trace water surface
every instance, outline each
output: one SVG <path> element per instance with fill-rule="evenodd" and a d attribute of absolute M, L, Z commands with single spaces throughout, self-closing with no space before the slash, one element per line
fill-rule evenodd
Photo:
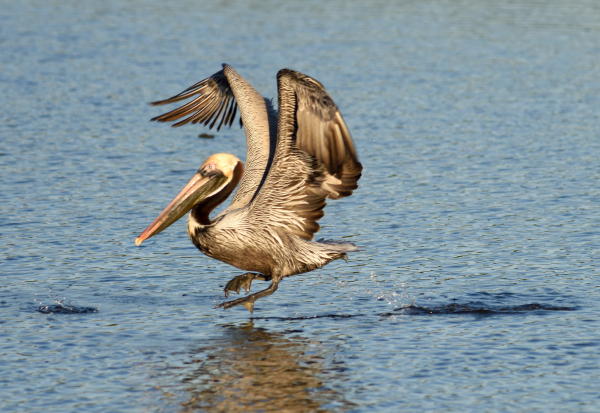
<path fill-rule="evenodd" d="M 103 2 L 99 4 L 24 1 L 4 4 L 0 13 L 1 64 L 0 163 L 3 172 L 0 190 L 0 410 L 5 411 L 502 411 L 599 411 L 600 217 L 600 10 L 595 2 L 463 2 L 379 2 L 375 6 L 333 1 L 282 5 L 277 2 Z M 275 72 L 284 66 L 306 72 L 325 84 L 346 117 L 365 169 L 359 190 L 351 198 L 329 203 L 319 236 L 355 242 L 362 250 L 317 271 L 284 280 L 275 295 L 259 301 L 252 319 L 244 309 L 216 310 L 225 282 L 240 272 L 200 254 L 187 239 L 184 220 L 137 249 L 132 242 L 210 153 L 226 151 L 245 157 L 245 140 L 239 128 L 223 131 L 214 139 L 197 138 L 206 129 L 190 127 L 174 129 L 147 121 L 161 112 L 145 103 L 169 96 L 219 69 L 222 62 L 230 63 L 265 95 L 276 96 Z"/>

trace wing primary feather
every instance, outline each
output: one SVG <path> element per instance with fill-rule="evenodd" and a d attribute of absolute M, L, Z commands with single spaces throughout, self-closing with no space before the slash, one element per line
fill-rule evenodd
<path fill-rule="evenodd" d="M 208 78 L 202 80 L 190 86 L 178 94 L 166 99 L 151 102 L 152 105 L 161 105 L 176 102 L 198 95 L 196 98 L 180 107 L 155 117 L 150 120 L 164 122 L 171 121 L 175 121 L 189 115 L 188 117 L 177 122 L 172 125 L 174 127 L 182 126 L 188 123 L 202 123 L 212 129 L 217 125 L 217 131 L 224 125 L 231 126 L 236 114 L 237 105 L 230 86 L 226 77 L 223 71 L 219 71 Z"/>
<path fill-rule="evenodd" d="M 212 115 L 216 105 L 218 105 L 218 101 L 209 97 L 208 96 L 206 106 L 204 107 L 191 117 L 191 123 L 195 124 L 204 122 L 208 118 Z"/>
<path fill-rule="evenodd" d="M 206 83 L 208 79 L 205 79 L 189 87 L 183 91 L 178 94 L 166 99 L 150 102 L 151 105 L 155 106 L 167 104 L 176 102 L 182 100 L 186 99 L 198 93 L 207 86 Z"/>
<path fill-rule="evenodd" d="M 204 95 L 197 98 L 182 106 L 171 111 L 155 117 L 150 120 L 164 122 L 176 120 L 182 117 L 195 112 L 195 111 L 199 110 L 206 100 L 206 98 Z"/>
<path fill-rule="evenodd" d="M 219 100 L 214 99 L 210 102 L 209 107 L 210 108 L 205 114 L 194 121 L 193 123 L 203 123 L 206 127 L 210 121 L 221 103 Z"/>
<path fill-rule="evenodd" d="M 229 107 L 227 111 L 227 113 L 224 118 L 224 124 L 228 126 L 231 126 L 233 119 L 235 115 L 235 110 L 236 104 L 235 99 L 230 99 Z"/>
<path fill-rule="evenodd" d="M 209 101 L 206 106 L 201 107 L 197 110 L 190 114 L 190 116 L 184 119 L 183 120 L 172 125 L 174 127 L 178 127 L 191 122 L 195 124 L 194 120 L 203 114 L 208 110 L 208 105 L 210 105 Z"/>
<path fill-rule="evenodd" d="M 212 102 L 208 101 L 206 105 L 206 106 L 199 108 L 197 111 L 187 118 L 177 123 L 173 124 L 174 128 L 191 122 L 193 124 L 197 123 L 200 121 L 198 119 L 208 115 L 209 114 L 210 114 Z"/>
<path fill-rule="evenodd" d="M 218 126 L 217 127 L 217 131 L 219 131 L 224 124 L 227 125 L 227 122 L 229 114 L 231 110 L 231 103 L 232 99 L 228 96 L 227 96 L 225 104 L 225 106 L 221 120 Z"/>
<path fill-rule="evenodd" d="M 213 128 L 215 124 L 219 119 L 226 105 L 227 101 L 227 97 L 226 97 L 221 100 L 218 110 L 214 112 L 214 113 L 212 122 L 209 127 L 211 129 Z"/>

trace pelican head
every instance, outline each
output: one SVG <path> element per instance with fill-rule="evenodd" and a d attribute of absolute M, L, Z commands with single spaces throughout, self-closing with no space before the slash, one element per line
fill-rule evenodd
<path fill-rule="evenodd" d="M 192 208 L 202 224 L 209 224 L 208 215 L 213 209 L 227 198 L 239 181 L 243 172 L 243 164 L 236 156 L 226 153 L 219 153 L 212 155 L 205 160 L 194 175 L 178 194 L 149 226 L 135 239 L 135 243 L 138 247 L 143 241 L 159 233 L 179 219 Z"/>

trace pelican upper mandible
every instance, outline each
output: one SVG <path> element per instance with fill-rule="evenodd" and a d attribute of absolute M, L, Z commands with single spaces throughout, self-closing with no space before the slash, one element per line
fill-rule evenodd
<path fill-rule="evenodd" d="M 135 241 L 137 245 L 166 228 L 189 211 L 188 233 L 195 246 L 205 254 L 248 272 L 233 278 L 225 286 L 225 297 L 231 292 L 249 291 L 253 280 L 271 281 L 266 289 L 218 305 L 225 309 L 242 303 L 252 313 L 256 299 L 275 293 L 282 278 L 313 270 L 339 258 L 345 258 L 347 252 L 356 250 L 354 244 L 312 240 L 319 227 L 317 221 L 322 217 L 326 198 L 337 199 L 351 195 L 361 175 L 362 169 L 349 131 L 339 110 L 321 83 L 307 75 L 288 69 L 281 69 L 277 75 L 279 111 L 274 111 L 269 100 L 261 95 L 229 65 L 224 64 L 222 70 L 170 98 L 152 103 L 158 105 L 194 98 L 189 102 L 152 120 L 164 122 L 179 120 L 172 127 L 190 123 L 202 123 L 211 127 L 232 124 L 238 107 L 247 140 L 246 166 L 234 155 L 221 153 L 209 156 L 181 191 Z M 210 220 L 210 212 L 228 197 L 239 183 L 230 206 Z"/>

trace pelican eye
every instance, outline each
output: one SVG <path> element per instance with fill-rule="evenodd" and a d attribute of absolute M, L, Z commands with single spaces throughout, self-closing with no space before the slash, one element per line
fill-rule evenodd
<path fill-rule="evenodd" d="M 333 100 L 328 96 L 322 96 L 321 101 L 323 105 L 328 106 L 333 106 L 334 104 Z"/>
<path fill-rule="evenodd" d="M 211 177 L 224 176 L 223 172 L 221 170 L 208 167 L 203 167 L 198 170 L 198 171 L 202 176 L 207 177 Z"/>

